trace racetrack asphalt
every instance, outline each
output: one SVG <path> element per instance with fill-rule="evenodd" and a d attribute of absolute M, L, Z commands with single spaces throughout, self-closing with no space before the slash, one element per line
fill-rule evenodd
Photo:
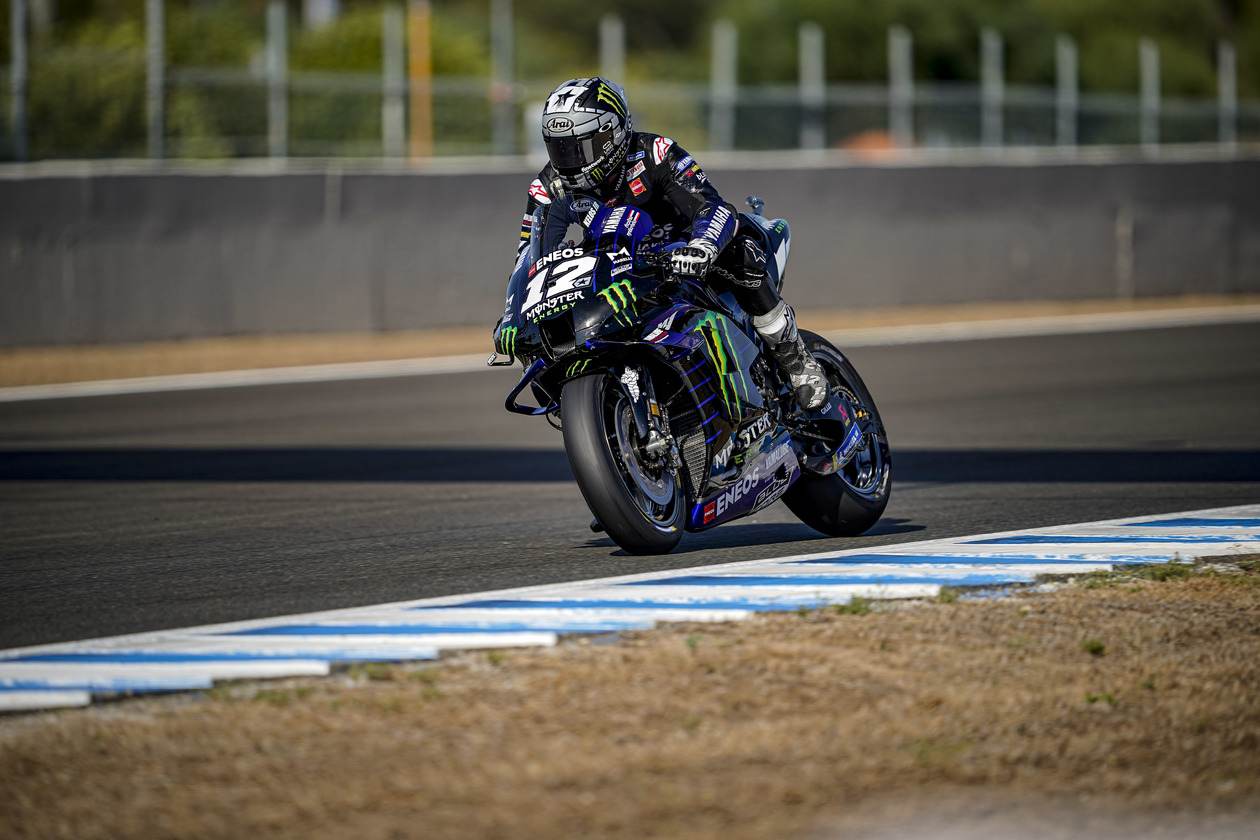
<path fill-rule="evenodd" d="M 860 348 L 850 353 L 881 407 L 893 444 L 895 489 L 885 519 L 868 535 L 853 539 L 827 539 L 801 524 L 780 503 L 751 518 L 687 538 L 673 555 L 632 558 L 586 528 L 590 516 L 570 476 L 559 436 L 543 420 L 507 414 L 501 403 L 516 374 L 500 371 L 0 404 L 0 648 L 705 564 L 1260 501 L 1260 327 L 1237 325 Z"/>

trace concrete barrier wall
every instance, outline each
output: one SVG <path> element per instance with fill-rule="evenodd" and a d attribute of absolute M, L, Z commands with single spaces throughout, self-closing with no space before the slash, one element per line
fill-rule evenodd
<path fill-rule="evenodd" d="M 527 173 L 449 174 L 328 170 L 275 174 L 177 173 L 61 174 L 32 172 L 0 176 L 0 345 L 114 342 L 265 332 L 404 329 L 493 322 L 500 312 L 528 181 Z M 794 231 L 787 294 L 797 307 L 834 307 L 1260 291 L 1260 159 L 1198 162 L 940 166 L 714 167 L 710 174 L 724 194 L 737 203 L 749 192 L 766 198 L 768 215 L 788 217 Z"/>

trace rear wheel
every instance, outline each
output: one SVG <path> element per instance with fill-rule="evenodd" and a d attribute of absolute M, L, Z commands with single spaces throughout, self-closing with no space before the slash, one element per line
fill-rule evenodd
<path fill-rule="evenodd" d="M 861 444 L 849 463 L 836 473 L 825 475 L 804 471 L 801 477 L 783 497 L 785 503 L 799 519 L 819 531 L 832 536 L 857 536 L 870 529 L 883 514 L 891 494 L 891 455 L 886 432 L 873 398 L 856 370 L 842 353 L 817 334 L 800 330 L 806 346 L 826 371 L 831 393 L 845 398 L 853 408 L 857 422 L 864 424 L 866 430 Z"/>
<path fill-rule="evenodd" d="M 564 443 L 569 462 L 580 490 L 589 507 L 609 535 L 622 549 L 634 554 L 666 554 L 678 544 L 683 532 L 685 498 L 676 476 L 663 460 L 652 461 L 642 453 L 635 431 L 629 399 L 619 383 L 603 373 L 572 379 L 564 385 L 561 398 Z"/>

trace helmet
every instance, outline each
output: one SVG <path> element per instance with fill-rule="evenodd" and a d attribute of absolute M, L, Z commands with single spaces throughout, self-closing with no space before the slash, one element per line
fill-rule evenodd
<path fill-rule="evenodd" d="M 625 94 L 620 85 L 600 77 L 569 80 L 556 88 L 547 99 L 542 115 L 542 133 L 550 161 L 564 187 L 571 190 L 601 190 L 622 177 L 625 157 L 631 141 L 632 123 Z"/>

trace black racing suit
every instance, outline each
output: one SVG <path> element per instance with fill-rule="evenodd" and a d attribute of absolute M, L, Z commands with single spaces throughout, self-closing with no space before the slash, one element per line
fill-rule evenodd
<path fill-rule="evenodd" d="M 622 176 L 615 188 L 596 198 L 609 206 L 630 205 L 645 211 L 655 226 L 650 236 L 656 241 L 669 242 L 705 239 L 719 251 L 718 264 L 730 271 L 737 281 L 731 290 L 742 308 L 751 315 L 766 315 L 779 301 L 779 295 L 766 276 L 766 257 L 759 244 L 751 237 L 739 233 L 740 220 L 733 206 L 722 198 L 696 160 L 670 138 L 638 131 L 632 134 Z M 550 163 L 531 182 L 517 253 L 519 265 L 527 259 L 534 236 L 543 236 L 539 253 L 546 254 L 561 246 L 570 224 L 580 224 L 593 203 L 590 196 L 565 194 Z"/>

